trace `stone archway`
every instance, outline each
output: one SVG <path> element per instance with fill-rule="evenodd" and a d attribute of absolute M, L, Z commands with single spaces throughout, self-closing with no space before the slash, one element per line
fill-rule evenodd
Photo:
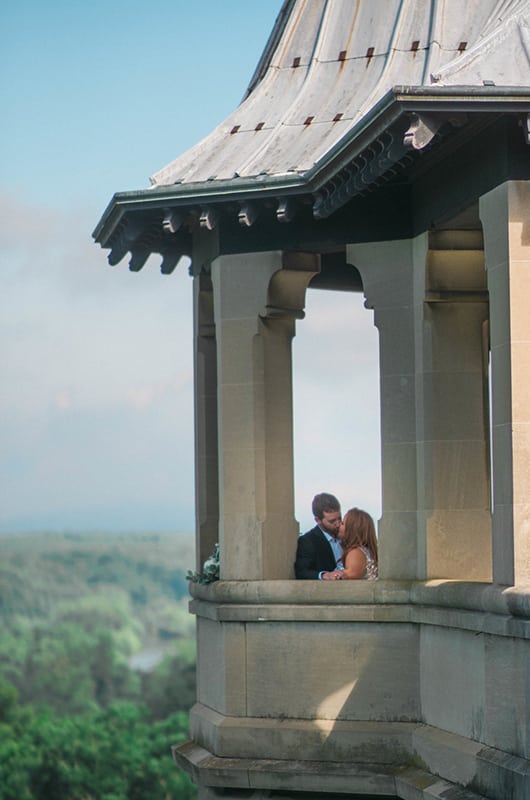
<path fill-rule="evenodd" d="M 293 380 L 295 499 L 296 515 L 302 531 L 312 527 L 311 502 L 313 495 L 322 490 L 331 491 L 340 499 L 344 510 L 354 505 L 364 508 L 377 520 L 381 513 L 381 478 L 378 332 L 373 321 L 373 312 L 365 308 L 363 293 L 311 289 L 311 283 L 306 293 L 305 318 L 297 323 L 293 347 Z"/>

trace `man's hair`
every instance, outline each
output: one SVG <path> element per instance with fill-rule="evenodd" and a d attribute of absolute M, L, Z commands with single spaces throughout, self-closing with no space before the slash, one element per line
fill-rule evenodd
<path fill-rule="evenodd" d="M 340 512 L 340 503 L 334 495 L 327 493 L 321 493 L 314 496 L 312 503 L 312 512 L 314 517 L 318 519 L 323 519 L 323 514 L 327 512 Z"/>

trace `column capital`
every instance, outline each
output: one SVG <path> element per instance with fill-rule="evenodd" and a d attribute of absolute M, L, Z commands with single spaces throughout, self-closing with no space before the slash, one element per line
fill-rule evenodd
<path fill-rule="evenodd" d="M 390 241 L 349 244 L 346 249 L 347 261 L 356 267 L 361 275 L 367 308 L 381 309 L 409 305 L 413 304 L 415 296 L 419 294 L 423 302 L 424 287 L 423 272 L 414 269 L 416 263 L 425 264 L 426 255 L 428 248 L 428 234 L 424 233 L 413 239 L 407 239 Z"/>
<path fill-rule="evenodd" d="M 309 283 L 314 276 L 320 272 L 321 266 L 321 258 L 319 254 L 298 252 L 283 252 L 282 257 L 282 268 L 273 274 L 269 284 L 267 302 L 261 316 L 265 318 L 286 318 L 303 319 L 305 315 L 304 309 L 305 305 L 305 294 Z"/>
<path fill-rule="evenodd" d="M 214 280 L 221 294 L 219 312 L 223 318 L 243 318 L 254 315 L 264 318 L 283 318 L 300 319 L 304 318 L 305 293 L 311 280 L 321 270 L 320 255 L 315 253 L 297 252 L 269 251 L 260 253 L 224 255 L 215 259 L 212 265 Z"/>

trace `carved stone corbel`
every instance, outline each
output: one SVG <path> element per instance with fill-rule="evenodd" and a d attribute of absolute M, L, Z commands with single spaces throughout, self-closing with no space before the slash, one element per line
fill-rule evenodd
<path fill-rule="evenodd" d="M 183 222 L 183 215 L 177 211 L 170 209 L 166 209 L 162 223 L 162 227 L 165 233 L 174 234 L 178 231 L 181 226 Z"/>
<path fill-rule="evenodd" d="M 258 211 L 255 205 L 249 202 L 241 206 L 238 216 L 238 220 L 240 225 L 244 226 L 249 227 L 254 223 L 258 216 Z"/>
<path fill-rule="evenodd" d="M 145 264 L 151 253 L 151 251 L 148 247 L 140 246 L 131 250 L 131 258 L 129 262 L 129 267 L 130 271 L 135 272 L 140 271 Z"/>
<path fill-rule="evenodd" d="M 280 318 L 303 319 L 305 315 L 304 311 L 306 290 L 311 280 L 321 269 L 321 256 L 316 253 L 285 253 L 283 259 L 283 268 L 274 273 L 269 281 L 267 304 L 260 316 L 267 319 Z"/>
<path fill-rule="evenodd" d="M 424 149 L 432 140 L 438 131 L 443 121 L 440 117 L 422 113 L 421 115 L 417 114 L 411 114 L 412 120 L 411 124 L 404 135 L 403 143 L 405 147 L 409 149 L 420 150 Z"/>
<path fill-rule="evenodd" d="M 428 146 L 442 126 L 446 123 L 450 123 L 453 127 L 461 127 L 468 119 L 468 115 L 464 113 L 449 112 L 436 114 L 424 113 L 419 114 L 417 113 L 411 113 L 411 123 L 404 135 L 403 140 L 403 144 L 407 149 L 417 150 L 421 150 Z"/>
<path fill-rule="evenodd" d="M 129 218 L 124 223 L 113 238 L 110 252 L 108 256 L 108 263 L 113 266 L 117 265 L 131 248 L 142 232 L 142 227 L 138 224 L 134 222 Z"/>
<path fill-rule="evenodd" d="M 284 198 L 278 200 L 278 206 L 276 211 L 276 215 L 278 222 L 282 223 L 286 223 L 290 222 L 293 218 L 295 214 L 295 209 L 296 205 L 294 201 L 290 198 Z"/>
<path fill-rule="evenodd" d="M 218 212 L 213 206 L 209 206 L 202 209 L 200 214 L 199 221 L 200 226 L 203 228 L 211 231 L 217 226 L 218 222 Z"/>
<path fill-rule="evenodd" d="M 160 270 L 162 274 L 167 275 L 173 272 L 184 253 L 184 252 L 179 251 L 166 252 L 168 253 L 163 254 L 163 259 L 160 266 Z"/>

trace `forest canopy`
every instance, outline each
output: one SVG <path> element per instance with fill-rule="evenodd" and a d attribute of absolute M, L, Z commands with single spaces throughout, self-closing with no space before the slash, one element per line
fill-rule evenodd
<path fill-rule="evenodd" d="M 68 534 L 0 535 L 2 554 L 0 581 L 0 800 L 99 798 L 109 800 L 195 797 L 195 790 L 172 761 L 170 747 L 187 736 L 187 713 L 195 698 L 195 663 L 194 620 L 188 613 L 186 572 L 193 564 L 193 537 L 185 534 L 154 534 L 136 535 Z"/>

